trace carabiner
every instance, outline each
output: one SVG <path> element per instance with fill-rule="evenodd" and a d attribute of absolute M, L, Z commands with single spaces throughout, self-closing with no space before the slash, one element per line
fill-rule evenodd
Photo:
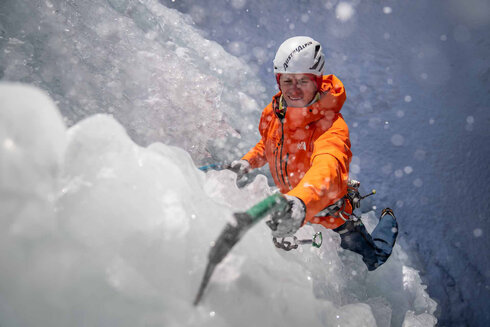
<path fill-rule="evenodd" d="M 323 242 L 322 232 L 318 232 L 314 234 L 312 241 L 312 246 L 317 247 L 315 248 L 320 248 Z M 319 241 L 317 241 L 317 238 L 319 238 Z"/>

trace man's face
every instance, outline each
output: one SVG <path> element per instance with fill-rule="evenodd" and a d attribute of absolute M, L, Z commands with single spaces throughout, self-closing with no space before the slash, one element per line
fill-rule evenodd
<path fill-rule="evenodd" d="M 315 76 L 311 74 L 282 74 L 279 80 L 279 84 L 285 100 L 289 108 L 290 107 L 304 107 L 311 102 L 316 94 L 317 90 L 317 85 L 315 81 Z"/>

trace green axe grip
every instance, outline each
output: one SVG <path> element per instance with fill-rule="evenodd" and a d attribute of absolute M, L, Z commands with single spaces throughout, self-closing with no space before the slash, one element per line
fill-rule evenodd
<path fill-rule="evenodd" d="M 287 207 L 288 203 L 285 197 L 281 194 L 273 194 L 257 204 L 252 207 L 245 212 L 252 218 L 252 222 L 255 223 L 271 212 L 272 210 L 277 211 L 283 210 Z"/>
<path fill-rule="evenodd" d="M 234 213 L 237 224 L 227 223 L 224 229 L 209 252 L 206 270 L 197 295 L 194 301 L 194 306 L 199 303 L 201 298 L 215 268 L 224 258 L 229 253 L 233 247 L 240 239 L 247 230 L 273 210 L 283 210 L 287 208 L 288 202 L 282 194 L 275 194 L 268 197 L 245 212 Z"/>

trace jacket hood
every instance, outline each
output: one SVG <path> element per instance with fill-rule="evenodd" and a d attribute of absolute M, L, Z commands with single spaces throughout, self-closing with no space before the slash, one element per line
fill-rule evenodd
<path fill-rule="evenodd" d="M 292 130 L 305 126 L 313 122 L 326 118 L 330 121 L 339 113 L 346 98 L 344 87 L 341 81 L 333 75 L 324 75 L 320 91 L 320 99 L 308 107 L 287 107 L 284 119 L 285 126 Z M 272 102 L 273 107 L 276 113 L 278 113 L 279 107 L 279 102 L 281 98 L 282 92 L 279 92 L 273 97 Z"/>

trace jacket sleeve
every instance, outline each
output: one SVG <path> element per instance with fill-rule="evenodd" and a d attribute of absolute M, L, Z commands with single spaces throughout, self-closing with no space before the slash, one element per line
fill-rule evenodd
<path fill-rule="evenodd" d="M 247 160 L 250 164 L 251 168 L 258 168 L 263 166 L 267 162 L 265 154 L 265 148 L 264 141 L 262 138 L 246 155 L 242 157 L 243 160 Z"/>
<path fill-rule="evenodd" d="M 295 188 L 288 193 L 288 195 L 296 196 L 302 200 L 306 207 L 306 221 L 310 220 L 315 215 L 326 207 L 332 204 L 344 196 L 347 191 L 347 183 L 349 171 L 349 165 L 352 155 L 350 148 L 350 144 L 348 128 L 341 115 L 337 114 L 332 126 L 314 142 L 314 148 L 311 160 L 311 166 L 304 176 Z"/>
<path fill-rule="evenodd" d="M 267 163 L 265 147 L 265 138 L 267 134 L 267 129 L 269 128 L 272 117 L 272 103 L 265 107 L 262 113 L 261 118 L 259 124 L 259 131 L 261 135 L 261 139 L 246 155 L 241 158 L 250 162 L 251 168 L 258 168 L 263 166 Z"/>

